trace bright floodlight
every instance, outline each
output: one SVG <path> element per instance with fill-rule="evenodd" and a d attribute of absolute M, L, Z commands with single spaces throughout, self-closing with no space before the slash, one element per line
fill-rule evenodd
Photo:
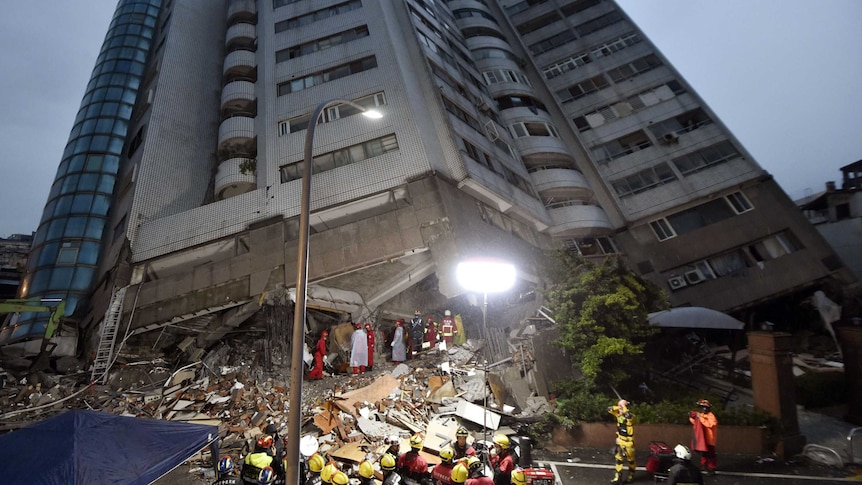
<path fill-rule="evenodd" d="M 489 259 L 478 259 L 459 263 L 456 270 L 456 276 L 460 284 L 468 290 L 485 293 L 492 293 L 504 291 L 510 288 L 515 284 L 516 272 L 514 265 L 499 260 Z"/>
<path fill-rule="evenodd" d="M 383 114 L 379 111 L 373 109 L 369 109 L 367 110 L 362 112 L 362 115 L 370 119 L 378 119 L 383 117 Z"/>

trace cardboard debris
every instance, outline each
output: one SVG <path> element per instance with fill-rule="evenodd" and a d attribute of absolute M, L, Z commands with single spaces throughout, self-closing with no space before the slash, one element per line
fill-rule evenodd
<path fill-rule="evenodd" d="M 456 411 L 456 415 L 462 418 L 477 424 L 482 425 L 490 429 L 497 430 L 501 419 L 501 415 L 485 409 L 481 406 L 476 405 L 464 400 L 459 400 Z"/>
<path fill-rule="evenodd" d="M 376 402 L 390 395 L 399 385 L 399 381 L 390 375 L 382 375 L 375 380 L 371 385 L 341 394 L 342 400 L 336 402 L 336 404 L 341 410 L 352 414 L 356 413 L 355 403 L 360 402 Z"/>

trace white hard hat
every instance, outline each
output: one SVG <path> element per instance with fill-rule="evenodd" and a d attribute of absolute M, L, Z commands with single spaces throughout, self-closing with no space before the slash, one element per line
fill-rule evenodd
<path fill-rule="evenodd" d="M 692 455 L 690 449 L 685 446 L 679 443 L 674 449 L 675 454 L 677 458 L 684 460 L 690 460 Z"/>
<path fill-rule="evenodd" d="M 451 311 L 449 310 L 445 310 L 444 314 L 447 316 L 451 316 Z"/>

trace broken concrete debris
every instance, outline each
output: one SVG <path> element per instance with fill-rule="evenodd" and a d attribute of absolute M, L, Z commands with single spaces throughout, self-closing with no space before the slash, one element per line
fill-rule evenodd
<path fill-rule="evenodd" d="M 523 352 L 514 349 L 521 357 L 495 369 L 482 369 L 481 346 L 471 340 L 467 345 L 451 347 L 447 350 L 420 353 L 417 358 L 401 364 L 378 362 L 373 372 L 357 376 L 330 375 L 322 380 L 303 382 L 302 431 L 304 438 L 313 440 L 311 447 L 348 466 L 357 465 L 368 456 L 375 461 L 388 447 L 393 436 L 401 439 L 401 452 L 409 450 L 408 437 L 417 432 L 424 435 L 424 452 L 429 463 L 437 463 L 440 449 L 455 440 L 455 432 L 461 424 L 481 433 L 482 426 L 496 431 L 504 419 L 517 418 L 512 412 L 518 407 L 521 416 L 530 416 L 551 410 L 546 400 L 537 396 L 517 370 L 524 367 Z M 120 359 L 111 372 L 110 385 L 98 385 L 84 381 L 80 373 L 67 376 L 36 376 L 19 381 L 5 375 L 5 387 L 0 389 L 0 431 L 19 428 L 68 408 L 90 408 L 121 415 L 209 424 L 219 426 L 221 452 L 238 458 L 248 453 L 265 427 L 272 423 L 282 438 L 287 433 L 287 415 L 291 402 L 287 371 L 265 373 L 255 366 L 254 350 L 238 344 L 233 348 L 223 345 L 203 356 L 199 361 L 171 373 L 164 361 L 128 363 Z M 193 470 L 211 472 L 209 452 L 204 450 L 189 462 Z M 512 379 L 523 382 L 514 388 L 503 383 Z M 491 381 L 502 390 L 491 391 Z"/>

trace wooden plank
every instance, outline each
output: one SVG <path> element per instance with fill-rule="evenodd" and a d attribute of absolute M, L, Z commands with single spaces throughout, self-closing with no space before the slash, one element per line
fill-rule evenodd
<path fill-rule="evenodd" d="M 331 432 L 333 428 L 337 427 L 337 421 L 334 415 L 329 411 L 324 411 L 319 413 L 314 416 L 313 421 L 316 427 L 321 430 L 322 434 L 327 434 Z"/>
<path fill-rule="evenodd" d="M 456 434 L 458 427 L 457 423 L 449 425 L 445 425 L 435 422 L 431 422 L 427 426 L 424 432 L 425 437 L 422 448 L 438 455 L 442 448 L 454 442 L 456 438 Z"/>
<path fill-rule="evenodd" d="M 399 386 L 400 382 L 396 379 L 387 374 L 379 377 L 368 386 L 344 393 L 339 396 L 342 399 L 334 403 L 343 411 L 353 414 L 358 417 L 354 403 L 364 401 L 374 403 L 388 396 Z"/>
<path fill-rule="evenodd" d="M 331 457 L 340 461 L 344 461 L 356 464 L 361 463 L 369 453 L 373 451 L 374 447 L 368 443 L 359 441 L 359 442 L 347 443 L 335 451 L 330 453 Z"/>

